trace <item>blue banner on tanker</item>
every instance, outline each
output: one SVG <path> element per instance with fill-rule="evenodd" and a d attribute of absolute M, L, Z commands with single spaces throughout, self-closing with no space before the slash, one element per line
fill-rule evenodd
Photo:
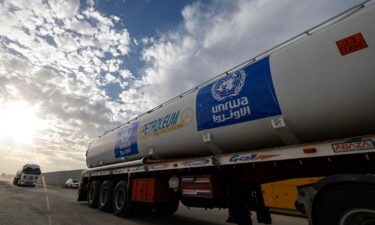
<path fill-rule="evenodd" d="M 270 72 L 269 56 L 245 68 L 218 80 L 217 81 L 202 88 L 198 92 L 196 102 L 196 115 L 198 131 L 213 128 L 230 125 L 272 116 L 280 115 L 281 111 L 276 96 Z"/>
<path fill-rule="evenodd" d="M 119 129 L 117 136 L 117 140 L 115 146 L 115 158 L 125 157 L 130 156 L 136 154 L 138 154 L 137 139 L 137 132 L 139 124 L 139 121 L 134 122 L 123 126 Z"/>

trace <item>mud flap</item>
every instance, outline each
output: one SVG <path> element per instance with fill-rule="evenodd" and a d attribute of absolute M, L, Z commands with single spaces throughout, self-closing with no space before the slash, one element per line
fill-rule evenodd
<path fill-rule="evenodd" d="M 88 178 L 82 177 L 79 188 L 78 193 L 78 197 L 77 201 L 87 201 L 88 184 Z"/>

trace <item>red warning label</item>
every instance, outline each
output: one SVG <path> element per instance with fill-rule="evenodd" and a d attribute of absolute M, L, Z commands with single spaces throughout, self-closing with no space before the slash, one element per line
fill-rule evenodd
<path fill-rule="evenodd" d="M 343 56 L 351 53 L 368 47 L 367 43 L 366 42 L 361 33 L 358 33 L 351 36 L 338 41 L 336 43 L 340 52 Z"/>

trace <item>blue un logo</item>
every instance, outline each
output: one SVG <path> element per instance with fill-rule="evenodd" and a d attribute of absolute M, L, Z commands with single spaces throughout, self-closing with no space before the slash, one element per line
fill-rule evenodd
<path fill-rule="evenodd" d="M 242 89 L 244 85 L 246 77 L 246 74 L 244 70 L 242 70 L 235 73 L 234 73 L 227 77 L 221 79 L 212 85 L 211 90 L 212 95 L 215 100 L 219 101 L 224 100 L 229 97 L 232 97 L 237 96 Z"/>

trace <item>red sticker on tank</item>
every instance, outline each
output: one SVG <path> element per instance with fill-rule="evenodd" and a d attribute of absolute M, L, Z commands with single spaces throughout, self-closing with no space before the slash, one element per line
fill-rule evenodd
<path fill-rule="evenodd" d="M 368 47 L 367 43 L 366 42 L 361 33 L 358 33 L 351 36 L 338 41 L 336 43 L 340 52 L 343 56 L 351 53 Z"/>

